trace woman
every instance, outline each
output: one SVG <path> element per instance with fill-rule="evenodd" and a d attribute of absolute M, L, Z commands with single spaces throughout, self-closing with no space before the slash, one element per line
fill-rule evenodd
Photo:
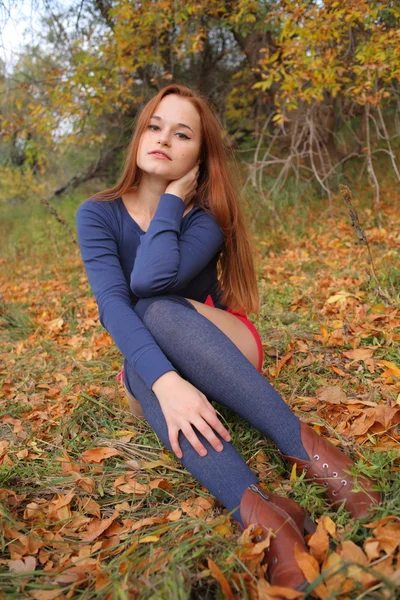
<path fill-rule="evenodd" d="M 176 454 L 183 464 L 234 516 L 242 529 L 254 523 L 262 525 L 262 540 L 272 528 L 273 534 L 266 556 L 271 583 L 301 589 L 307 584 L 294 556 L 295 545 L 304 550 L 304 510 L 292 501 L 268 493 L 230 442 L 229 433 L 219 419 L 211 402 L 216 401 L 229 407 L 272 440 L 291 464 L 295 463 L 314 480 L 324 485 L 329 499 L 335 504 L 344 503 L 354 517 L 365 516 L 371 506 L 382 502 L 380 493 L 372 490 L 373 483 L 364 476 L 357 481 L 364 491 L 352 492 L 354 478 L 347 473 L 353 461 L 299 420 L 261 374 L 262 346 L 255 328 L 245 313 L 259 314 L 259 300 L 253 260 L 244 220 L 227 163 L 227 152 L 219 119 L 206 100 L 185 86 L 168 85 L 156 94 L 142 109 L 129 147 L 123 172 L 117 185 L 82 202 L 75 215 L 82 258 L 99 308 L 100 320 L 124 355 L 124 382 L 132 403 L 138 401 L 148 422 L 165 445 Z"/>

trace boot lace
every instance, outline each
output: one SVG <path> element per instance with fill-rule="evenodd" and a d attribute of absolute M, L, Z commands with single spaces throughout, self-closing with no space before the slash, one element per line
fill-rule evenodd
<path fill-rule="evenodd" d="M 324 475 L 320 476 L 317 474 L 313 474 L 312 478 L 314 479 L 318 478 L 325 479 L 339 478 L 339 473 L 334 470 L 331 474 L 329 471 L 329 464 L 325 462 L 322 464 L 322 468 Z M 303 468 L 306 473 L 311 470 L 314 464 L 321 460 L 319 454 L 315 454 L 307 467 Z M 344 477 L 341 481 L 341 486 L 337 490 L 333 490 L 332 493 L 333 496 L 337 496 L 341 489 L 349 483 Z M 323 484 L 324 487 L 328 487 L 329 483 L 325 481 Z"/>

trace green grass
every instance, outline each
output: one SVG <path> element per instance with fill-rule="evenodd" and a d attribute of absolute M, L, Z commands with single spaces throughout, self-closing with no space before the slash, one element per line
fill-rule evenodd
<path fill-rule="evenodd" d="M 30 201 L 9 212 L 2 208 L 1 253 L 5 260 L 6 283 L 27 283 L 26 297 L 0 302 L 1 340 L 7 368 L 0 372 L 0 389 L 6 390 L 2 398 L 0 416 L 19 419 L 27 436 L 19 438 L 8 424 L 1 422 L 0 435 L 12 442 L 8 452 L 14 464 L 0 465 L 0 485 L 26 496 L 17 504 L 1 503 L 3 525 L 11 529 L 19 524 L 18 535 L 36 535 L 56 559 L 66 543 L 75 556 L 85 544 L 68 526 L 76 515 L 57 520 L 28 520 L 24 516 L 28 503 L 51 500 L 74 489 L 71 511 L 83 515 L 82 502 L 90 496 L 100 505 L 102 519 L 110 517 L 119 503 L 127 502 L 117 521 L 161 517 L 197 496 L 215 500 L 163 445 L 149 425 L 133 419 L 115 377 L 123 361 L 115 345 L 103 348 L 92 356 L 79 353 L 90 349 L 93 335 L 105 332 L 99 324 L 82 329 L 84 302 L 92 297 L 77 250 L 68 230 L 58 223 L 44 206 Z M 244 584 L 243 573 L 253 576 L 237 554 L 239 533 L 232 518 L 232 533 L 223 535 L 215 528 L 226 521 L 226 509 L 216 501 L 206 518 L 183 515 L 176 521 L 150 524 L 134 533 L 122 533 L 111 554 L 102 554 L 100 547 L 89 556 L 100 559 L 100 568 L 105 577 L 103 587 L 95 591 L 95 575 L 88 570 L 77 588 L 70 583 L 62 584 L 64 596 L 71 592 L 71 598 L 103 599 L 112 590 L 113 598 L 137 597 L 146 600 L 222 600 L 224 596 L 207 563 L 211 557 L 228 580 L 240 600 L 250 599 Z M 260 272 L 261 318 L 255 323 L 265 345 L 264 373 L 286 354 L 293 340 L 304 340 L 315 358 L 310 365 L 298 368 L 296 362 L 307 355 L 299 352 L 271 382 L 301 418 L 312 418 L 333 436 L 335 424 L 327 421 L 327 412 L 304 410 L 298 396 L 315 397 L 319 387 L 335 382 L 353 396 L 358 388 L 372 389 L 373 379 L 365 367 L 349 369 L 350 378 L 344 381 L 329 369 L 330 363 L 343 368 L 342 350 L 352 348 L 351 343 L 336 348 L 314 340 L 331 316 L 323 314 L 323 303 L 332 293 L 318 288 L 318 279 L 330 275 L 332 279 L 355 275 L 359 269 L 357 252 L 343 260 L 330 260 L 328 248 L 297 261 L 293 256 L 284 261 L 284 276 Z M 328 514 L 335 522 L 342 537 L 360 544 L 372 533 L 342 508 L 332 512 L 319 486 L 304 481 L 304 475 L 289 482 L 289 468 L 272 442 L 226 407 L 215 403 L 219 416 L 231 432 L 232 443 L 262 481 L 279 494 L 286 494 L 304 506 L 314 519 Z M 357 461 L 356 470 L 377 478 L 386 503 L 374 511 L 373 519 L 400 513 L 397 500 L 400 478 L 394 449 L 386 452 L 374 449 L 380 437 L 372 434 L 364 444 L 343 438 L 347 450 Z M 307 247 L 308 208 L 299 205 L 282 230 L 271 230 L 265 213 L 257 235 L 266 240 L 263 263 L 269 268 L 276 260 L 268 255 L 273 248 L 279 261 L 288 248 Z M 45 571 L 39 562 L 33 574 L 25 574 L 26 584 L 22 591 L 21 575 L 10 572 L 6 564 L 0 565 L 0 588 L 7 599 L 26 597 L 34 591 L 60 587 L 52 571 Z M 136 479 L 147 484 L 158 477 L 168 483 L 143 497 L 118 491 L 111 484 L 128 470 L 125 460 L 139 460 L 145 450 L 149 459 L 156 460 L 162 454 L 170 459 L 164 465 L 140 469 Z M 124 448 L 124 456 L 110 457 L 101 466 L 82 462 L 82 452 L 106 443 L 117 447 L 121 429 L 135 432 L 135 436 Z M 95 491 L 91 493 L 75 484 L 73 478 L 62 471 L 62 449 L 81 467 L 83 476 L 94 479 Z M 74 213 L 85 195 L 78 193 L 56 201 L 58 213 L 74 229 Z M 398 271 L 393 263 L 379 259 L 381 280 L 391 293 L 399 294 Z M 313 246 L 318 252 L 318 237 L 332 232 L 332 222 L 323 221 L 323 207 L 315 214 Z M 382 587 L 365 595 L 365 590 L 354 591 L 348 598 L 383 598 L 393 593 L 393 583 L 387 580 Z M 63 317 L 65 330 L 59 335 L 52 335 L 46 321 L 36 321 L 44 311 L 49 311 L 49 319 Z M 396 343 L 377 350 L 374 357 L 397 362 Z M 1 558 L 10 560 L 10 538 L 0 527 Z M 361 341 L 360 347 L 388 341 L 377 331 Z M 44 532 L 62 532 L 58 549 L 44 538 Z M 363 303 L 377 303 L 373 285 L 366 285 Z M 392 398 L 393 393 L 374 386 L 375 401 Z M 167 561 L 161 570 L 154 569 L 161 549 Z M 38 456 L 34 459 L 18 458 L 16 454 L 26 449 Z M 73 336 L 80 336 L 77 348 L 62 345 Z M 158 542 L 137 543 L 150 534 L 160 537 Z M 54 396 L 39 384 L 60 389 Z M 282 204 L 290 213 L 291 203 L 287 196 Z M 304 598 L 312 599 L 313 582 Z M 355 448 L 365 456 L 366 462 L 360 462 Z M 301 297 L 303 302 L 297 311 L 292 307 Z M 386 248 L 375 247 L 378 259 Z M 15 351 L 16 344 L 24 342 L 18 355 Z M 266 460 L 256 461 L 261 450 Z M 291 274 L 305 279 L 290 279 Z M 62 568 L 71 567 L 70 559 Z M 58 380 L 59 373 L 67 378 Z"/>

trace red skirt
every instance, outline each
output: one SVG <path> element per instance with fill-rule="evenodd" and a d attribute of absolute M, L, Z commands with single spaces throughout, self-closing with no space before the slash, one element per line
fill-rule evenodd
<path fill-rule="evenodd" d="M 227 311 L 236 316 L 243 322 L 253 335 L 256 341 L 259 356 L 258 361 L 257 370 L 261 373 L 263 361 L 263 348 L 261 339 L 255 326 L 247 317 L 244 313 L 228 308 Z M 204 303 L 210 306 L 214 306 L 214 304 L 211 295 L 208 295 Z M 123 383 L 123 368 L 115 378 Z"/>
<path fill-rule="evenodd" d="M 228 308 L 226 311 L 238 317 L 246 326 L 250 330 L 254 337 L 257 345 L 258 351 L 258 361 L 257 370 L 261 373 L 263 361 L 263 350 L 262 341 L 257 330 L 255 326 L 247 317 L 244 313 Z M 214 306 L 214 304 L 211 295 L 208 295 L 204 304 Z"/>

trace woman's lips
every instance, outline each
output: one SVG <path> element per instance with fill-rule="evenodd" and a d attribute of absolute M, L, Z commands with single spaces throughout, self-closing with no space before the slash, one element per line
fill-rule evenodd
<path fill-rule="evenodd" d="M 162 154 L 154 152 L 152 152 L 149 154 L 157 158 L 165 160 L 171 160 L 166 156 Z"/>

